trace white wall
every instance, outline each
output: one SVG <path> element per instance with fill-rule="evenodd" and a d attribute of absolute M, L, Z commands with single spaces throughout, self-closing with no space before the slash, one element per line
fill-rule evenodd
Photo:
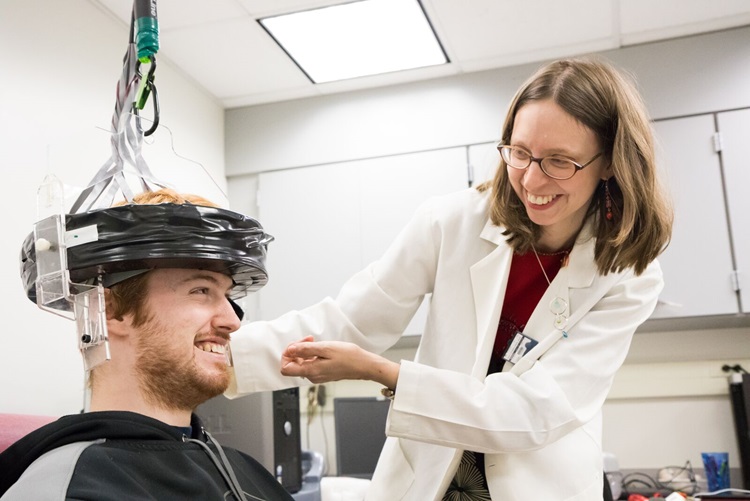
<path fill-rule="evenodd" d="M 4 348 L 0 353 L 0 412 L 31 413 L 54 415 L 79 412 L 83 402 L 83 369 L 77 349 L 74 322 L 38 310 L 24 295 L 19 274 L 19 254 L 22 241 L 29 234 L 36 219 L 35 198 L 37 189 L 47 173 L 52 173 L 68 185 L 86 185 L 110 155 L 108 130 L 115 102 L 115 87 L 120 75 L 128 38 L 128 27 L 85 0 L 3 0 L 0 4 L 0 93 L 3 103 L 0 107 L 0 168 L 5 182 L 1 205 L 5 230 L 4 245 L 0 246 L 0 281 L 3 301 L 0 309 L 4 323 Z M 157 173 L 159 166 L 184 166 L 184 182 L 175 186 L 183 191 L 198 191 L 198 168 L 177 158 L 171 149 L 167 127 L 173 131 L 174 147 L 180 155 L 202 163 L 224 190 L 224 110 L 207 94 L 157 55 L 156 82 L 160 97 L 163 128 L 157 130 L 155 144 L 144 147 L 144 158 Z M 216 198 L 221 191 L 211 186 L 207 195 Z M 152 116 L 149 108 L 143 116 Z"/>
<path fill-rule="evenodd" d="M 485 142 L 497 140 L 507 106 L 513 93 L 538 65 L 534 64 L 343 94 L 226 110 L 227 170 L 232 203 L 246 213 L 256 214 L 257 173 Z M 708 322 L 644 329 L 637 334 L 625 365 L 604 408 L 604 447 L 618 456 L 622 468 L 631 469 L 681 465 L 689 459 L 696 468 L 701 466 L 700 452 L 708 449 L 729 450 L 731 466 L 739 467 L 725 376 L 720 370 L 723 363 L 740 363 L 750 369 L 750 330 L 746 321 L 738 325 L 718 327 Z M 750 27 L 715 33 L 637 46 L 603 53 L 611 61 L 634 74 L 654 119 L 750 106 Z M 336 472 L 331 404 L 311 425 L 308 439 L 303 419 L 303 447 L 308 441 L 314 450 L 327 451 L 332 470 Z M 329 396 L 377 395 L 377 385 L 355 382 L 328 384 Z M 402 347 L 387 354 L 394 359 L 413 357 L 414 347 Z M 306 392 L 302 391 L 302 411 L 306 406 Z"/>

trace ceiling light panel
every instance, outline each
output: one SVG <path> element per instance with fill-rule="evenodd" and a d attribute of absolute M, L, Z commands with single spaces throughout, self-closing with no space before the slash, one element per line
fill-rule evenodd
<path fill-rule="evenodd" d="M 320 83 L 436 65 L 445 64 L 448 60 L 418 0 L 363 0 L 349 3 L 260 19 L 260 23 L 311 80 L 315 83 Z"/>

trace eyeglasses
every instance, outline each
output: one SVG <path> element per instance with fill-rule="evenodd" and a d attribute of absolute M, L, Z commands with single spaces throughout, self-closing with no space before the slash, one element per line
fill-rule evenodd
<path fill-rule="evenodd" d="M 506 164 L 512 168 L 522 170 L 528 168 L 532 162 L 537 162 L 544 174 L 553 179 L 560 180 L 565 180 L 573 177 L 576 173 L 592 163 L 605 152 L 600 152 L 590 160 L 584 164 L 580 164 L 566 157 L 555 155 L 539 158 L 534 157 L 526 150 L 520 147 L 498 144 L 497 147 Z"/>

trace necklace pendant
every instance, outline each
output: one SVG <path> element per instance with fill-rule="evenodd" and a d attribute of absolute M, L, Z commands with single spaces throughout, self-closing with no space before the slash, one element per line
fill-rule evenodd
<path fill-rule="evenodd" d="M 562 315 L 566 311 L 568 306 L 566 301 L 558 296 L 553 299 L 550 303 L 550 311 L 555 315 Z"/>
<path fill-rule="evenodd" d="M 559 330 L 563 330 L 567 325 L 568 321 L 568 317 L 564 315 L 560 314 L 556 314 L 553 324 L 555 328 Z"/>

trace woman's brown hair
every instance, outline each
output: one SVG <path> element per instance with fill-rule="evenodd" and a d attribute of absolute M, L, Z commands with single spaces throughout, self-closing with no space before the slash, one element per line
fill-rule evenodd
<path fill-rule="evenodd" d="M 556 61 L 543 67 L 522 86 L 511 103 L 502 131 L 502 144 L 510 144 L 516 114 L 521 107 L 532 101 L 551 99 L 579 122 L 595 133 L 611 166 L 612 177 L 607 181 L 611 200 L 612 219 L 606 218 L 604 181 L 599 184 L 589 208 L 587 219 L 593 219 L 595 239 L 595 261 L 601 274 L 632 268 L 638 275 L 660 254 L 669 242 L 673 218 L 671 206 L 658 179 L 651 125 L 644 105 L 635 87 L 610 65 L 596 59 L 582 58 Z M 493 195 L 490 207 L 490 217 L 493 223 L 504 228 L 508 243 L 518 252 L 527 252 L 540 235 L 542 229 L 530 220 L 522 202 L 515 193 L 509 181 L 505 162 L 501 159 L 499 167 L 493 180 L 478 187 L 480 191 L 491 189 Z"/>

